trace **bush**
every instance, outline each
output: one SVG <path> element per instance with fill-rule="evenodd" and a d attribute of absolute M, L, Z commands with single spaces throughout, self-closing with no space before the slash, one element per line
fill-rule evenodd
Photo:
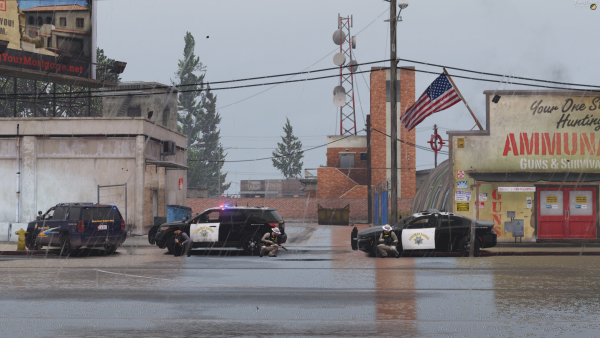
<path fill-rule="evenodd" d="M 22 36 L 21 40 L 25 42 L 31 43 L 31 40 L 26 36 Z"/>
<path fill-rule="evenodd" d="M 43 48 L 44 46 L 41 40 L 37 39 L 33 41 L 34 44 L 36 48 Z"/>

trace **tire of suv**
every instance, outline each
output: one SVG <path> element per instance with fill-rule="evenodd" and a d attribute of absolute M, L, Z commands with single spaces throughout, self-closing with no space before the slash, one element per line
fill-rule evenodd
<path fill-rule="evenodd" d="M 62 256 L 67 256 L 71 255 L 73 251 L 73 247 L 70 240 L 70 236 L 66 233 L 61 233 L 60 238 L 59 236 L 60 246 L 60 250 L 59 255 Z"/>
<path fill-rule="evenodd" d="M 32 234 L 28 234 L 27 236 L 26 234 L 26 245 L 29 250 L 39 250 L 40 248 L 35 237 L 34 239 Z"/>
<path fill-rule="evenodd" d="M 165 248 L 166 248 L 169 254 L 173 254 L 173 248 L 176 237 L 176 235 L 172 234 L 174 235 L 169 236 L 165 244 Z"/>
<path fill-rule="evenodd" d="M 258 255 L 260 250 L 261 244 L 261 237 L 257 235 L 248 235 L 243 239 L 242 244 L 242 248 L 246 254 L 251 255 Z"/>
<path fill-rule="evenodd" d="M 459 251 L 464 257 L 468 257 L 470 254 L 470 236 L 465 236 L 460 240 L 459 245 Z M 478 256 L 478 255 L 480 251 L 480 244 L 478 240 L 475 240 L 474 245 L 474 256 Z"/>
<path fill-rule="evenodd" d="M 114 245 L 105 245 L 104 247 L 105 251 L 105 255 L 111 255 L 115 253 L 117 249 L 117 245 L 113 244 Z"/>

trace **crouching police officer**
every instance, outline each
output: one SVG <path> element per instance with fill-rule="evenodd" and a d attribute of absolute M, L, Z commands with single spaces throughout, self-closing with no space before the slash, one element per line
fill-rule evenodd
<path fill-rule="evenodd" d="M 179 256 L 183 256 L 183 255 L 188 253 L 190 247 L 189 247 L 191 243 L 189 236 L 184 232 L 180 230 L 175 230 L 174 233 L 176 237 L 175 238 L 175 243 L 173 247 L 173 253 L 175 257 Z"/>
<path fill-rule="evenodd" d="M 261 258 L 267 251 L 269 257 L 277 257 L 276 254 L 278 250 L 281 246 L 277 242 L 277 236 L 282 232 L 277 228 L 273 228 L 271 233 L 267 232 L 262 238 L 261 240 L 264 244 L 261 246 L 260 255 Z"/>
<path fill-rule="evenodd" d="M 400 255 L 396 248 L 398 243 L 398 239 L 395 233 L 391 231 L 392 227 L 389 225 L 384 225 L 383 228 L 384 231 L 381 234 L 379 238 L 379 243 L 377 249 L 381 258 L 387 257 L 388 253 L 393 254 L 396 258 Z"/>

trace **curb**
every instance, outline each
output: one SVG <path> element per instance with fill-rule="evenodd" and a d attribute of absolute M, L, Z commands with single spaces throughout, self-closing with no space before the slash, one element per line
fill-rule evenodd
<path fill-rule="evenodd" d="M 0 256 L 5 255 L 27 255 L 32 254 L 30 255 L 37 254 L 45 254 L 46 252 L 46 250 L 33 251 L 29 251 L 25 250 L 26 251 L 0 251 Z M 54 249 L 47 251 L 54 253 L 55 250 Z"/>

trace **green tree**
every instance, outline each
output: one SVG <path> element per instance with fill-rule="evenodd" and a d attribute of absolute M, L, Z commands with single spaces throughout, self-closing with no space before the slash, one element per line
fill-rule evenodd
<path fill-rule="evenodd" d="M 97 48 L 97 62 L 96 60 L 97 68 L 97 79 L 103 81 L 107 81 L 121 83 L 121 77 L 117 74 L 118 75 L 113 74 L 111 70 L 117 60 L 115 60 L 107 57 L 104 52 L 103 49 Z"/>
<path fill-rule="evenodd" d="M 285 178 L 288 179 L 298 177 L 301 173 L 303 162 L 300 161 L 303 159 L 302 145 L 301 141 L 293 135 L 293 129 L 288 118 L 287 121 L 283 129 L 286 136 L 282 136 L 282 142 L 277 142 L 277 149 L 272 153 L 275 158 L 272 159 L 273 165 L 276 168 L 281 171 Z"/>
<path fill-rule="evenodd" d="M 210 91 L 210 87 L 203 84 L 206 69 L 195 54 L 195 41 L 191 33 L 187 32 L 185 36 L 184 58 L 178 61 L 177 81 L 171 82 L 186 92 L 180 92 L 178 96 L 179 121 L 179 131 L 187 136 L 188 160 L 188 187 L 200 187 L 208 189 L 210 195 L 214 196 L 218 194 L 219 171 L 221 178 L 221 192 L 227 190 L 231 184 L 225 184 L 227 173 L 221 172 L 226 155 L 220 142 L 220 131 L 218 127 L 221 118 L 216 109 L 217 97 Z"/>

